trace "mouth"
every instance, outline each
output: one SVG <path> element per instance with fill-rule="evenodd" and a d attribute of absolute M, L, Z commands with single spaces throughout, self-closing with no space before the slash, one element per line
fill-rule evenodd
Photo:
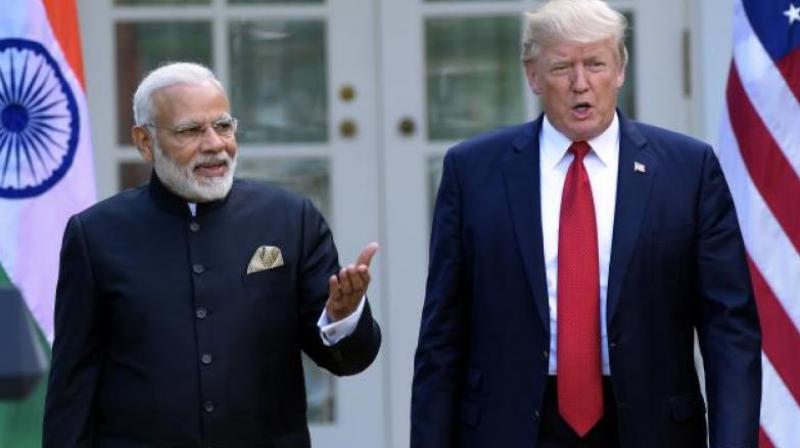
<path fill-rule="evenodd" d="M 593 108 L 591 104 L 587 102 L 578 103 L 572 107 L 573 116 L 578 119 L 584 119 L 588 117 L 591 112 Z"/>
<path fill-rule="evenodd" d="M 194 173 L 199 176 L 206 177 L 221 177 L 227 174 L 228 168 L 228 162 L 224 160 L 219 161 L 209 161 L 200 163 L 196 165 L 193 169 Z"/>

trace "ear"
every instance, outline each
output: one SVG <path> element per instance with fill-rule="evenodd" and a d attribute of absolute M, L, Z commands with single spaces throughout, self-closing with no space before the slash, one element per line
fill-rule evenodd
<path fill-rule="evenodd" d="M 535 61 L 529 60 L 524 63 L 524 69 L 527 81 L 530 88 L 533 93 L 537 95 L 541 95 L 541 87 L 536 65 Z"/>
<path fill-rule="evenodd" d="M 621 67 L 617 75 L 616 84 L 617 89 L 619 89 L 623 86 L 625 79 L 625 71 L 626 73 L 625 67 Z"/>
<path fill-rule="evenodd" d="M 133 141 L 144 160 L 149 163 L 153 163 L 154 158 L 153 153 L 154 150 L 153 145 L 153 138 L 146 126 L 134 126 L 131 131 Z"/>

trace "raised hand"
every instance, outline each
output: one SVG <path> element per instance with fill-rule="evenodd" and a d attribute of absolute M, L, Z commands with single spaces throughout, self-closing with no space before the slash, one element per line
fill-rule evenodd
<path fill-rule="evenodd" d="M 366 293 L 370 280 L 369 264 L 379 247 L 378 243 L 372 242 L 365 247 L 357 258 L 356 263 L 343 267 L 337 275 L 332 275 L 329 279 L 329 295 L 326 305 L 326 312 L 331 322 L 338 321 L 347 317 L 357 309 L 361 299 Z"/>

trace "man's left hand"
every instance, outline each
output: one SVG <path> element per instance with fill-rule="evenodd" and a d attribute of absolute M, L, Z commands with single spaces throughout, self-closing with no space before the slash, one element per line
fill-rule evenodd
<path fill-rule="evenodd" d="M 356 263 L 343 267 L 337 275 L 332 275 L 329 279 L 329 295 L 326 305 L 326 312 L 330 321 L 334 322 L 344 319 L 356 310 L 362 298 L 366 293 L 370 280 L 369 264 L 379 247 L 378 243 L 372 242 L 365 247 L 357 258 Z"/>

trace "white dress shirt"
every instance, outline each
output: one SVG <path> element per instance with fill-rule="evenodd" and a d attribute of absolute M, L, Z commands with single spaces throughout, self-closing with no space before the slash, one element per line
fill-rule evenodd
<path fill-rule="evenodd" d="M 541 205 L 544 257 L 547 283 L 550 326 L 550 345 L 549 374 L 555 375 L 557 371 L 557 287 L 559 219 L 563 187 L 568 169 L 574 157 L 568 150 L 572 142 L 565 136 L 555 129 L 545 115 L 540 136 Z M 619 153 L 619 122 L 616 113 L 612 123 L 602 134 L 588 142 L 592 149 L 583 160 L 590 180 L 598 232 L 598 239 L 600 302 L 600 315 L 602 371 L 605 376 L 610 374 L 608 357 L 606 308 L 609 264 L 610 259 L 616 197 Z"/>
<path fill-rule="evenodd" d="M 351 315 L 339 321 L 331 323 L 325 310 L 324 309 L 317 323 L 320 330 L 320 336 L 323 342 L 327 346 L 331 346 L 348 336 L 354 331 L 361 316 L 366 298 L 362 297 L 358 307 Z M 188 205 L 192 216 L 196 216 L 197 204 L 189 202 Z"/>
<path fill-rule="evenodd" d="M 325 346 L 331 346 L 353 333 L 362 314 L 365 302 L 365 297 L 362 297 L 358 307 L 354 312 L 347 317 L 339 321 L 331 323 L 325 309 L 322 314 L 317 324 L 320 329 L 320 335 Z"/>

